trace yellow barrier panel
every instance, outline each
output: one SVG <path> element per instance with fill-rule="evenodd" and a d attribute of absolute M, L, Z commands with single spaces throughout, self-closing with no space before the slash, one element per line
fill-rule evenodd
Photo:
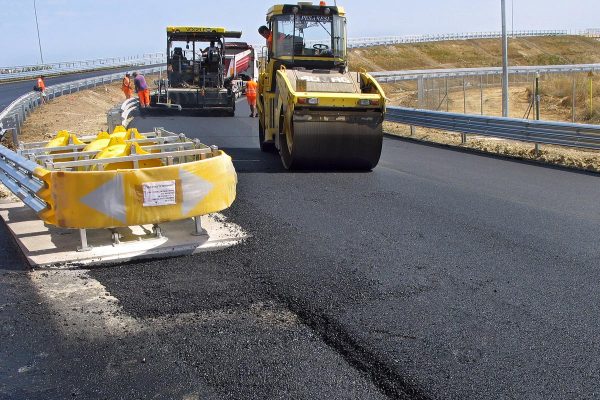
<path fill-rule="evenodd" d="M 109 134 L 106 132 L 99 132 L 96 139 L 91 142 L 82 150 L 83 152 L 94 151 L 99 151 L 107 147 L 109 143 L 111 138 Z"/>
<path fill-rule="evenodd" d="M 77 145 L 84 144 L 75 134 L 72 134 L 65 130 L 63 130 L 58 132 L 56 136 L 51 140 L 48 143 L 45 147 L 57 147 L 66 146 L 70 144 Z"/>
<path fill-rule="evenodd" d="M 237 176 L 230 157 L 222 151 L 218 151 L 218 155 L 206 159 L 183 164 L 141 169 L 122 169 L 102 171 L 50 171 L 40 167 L 34 173 L 47 184 L 37 195 L 49 204 L 49 208 L 39 213 L 40 218 L 47 223 L 61 227 L 83 229 L 124 227 L 134 225 L 155 224 L 183 219 L 220 211 L 229 207 L 235 199 L 236 195 Z"/>
<path fill-rule="evenodd" d="M 51 140 L 48 143 L 45 147 L 49 148 L 56 147 L 60 147 L 70 145 L 80 145 L 85 144 L 74 134 L 72 134 L 65 130 L 63 130 L 58 132 L 56 136 Z M 65 150 L 63 151 L 58 151 L 50 152 L 50 154 L 58 154 L 71 153 L 75 150 Z M 68 158 L 64 161 L 72 161 L 72 158 Z"/>
<path fill-rule="evenodd" d="M 144 155 L 150 153 L 142 149 L 138 143 L 125 142 L 122 138 L 115 136 L 110 139 L 108 146 L 94 157 L 96 159 L 104 159 L 128 156 L 132 154 Z M 136 166 L 133 162 L 122 162 L 107 164 L 103 170 L 129 169 L 134 168 L 149 168 L 162 166 L 162 163 L 160 159 L 152 159 L 146 160 L 138 161 Z M 96 166 L 91 170 L 98 170 Z"/>

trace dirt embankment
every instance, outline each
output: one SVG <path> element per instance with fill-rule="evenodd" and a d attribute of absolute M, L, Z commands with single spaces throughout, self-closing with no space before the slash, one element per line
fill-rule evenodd
<path fill-rule="evenodd" d="M 385 46 L 350 50 L 351 69 L 363 68 L 370 71 L 440 68 L 460 68 L 494 66 L 501 66 L 501 45 L 499 39 L 453 41 Z M 541 145 L 539 153 L 534 151 L 534 144 L 469 135 L 466 145 L 461 143 L 460 134 L 421 128 L 411 133 L 409 127 L 386 122 L 385 130 L 392 134 L 447 145 L 476 149 L 481 151 L 600 172 L 600 152 Z M 585 74 L 576 77 L 576 86 L 574 91 L 572 76 L 547 76 L 541 82 L 541 120 L 573 121 L 573 94 L 575 98 L 575 122 L 600 124 L 600 76 L 593 77 L 593 109 L 589 108 L 589 78 Z M 511 65 L 536 65 L 596 63 L 600 62 L 600 41 L 578 36 L 538 37 L 509 39 L 509 56 Z M 449 91 L 447 98 L 443 92 L 437 99 L 434 92 L 427 94 L 431 103 L 426 107 L 450 112 L 492 115 L 501 115 L 501 89 L 499 85 L 481 88 L 474 81 L 465 92 L 465 97 L 462 89 Z M 532 98 L 532 83 L 510 84 L 510 116 L 514 118 L 533 118 L 534 112 L 531 108 Z M 387 104 L 418 108 L 415 82 L 400 82 L 395 84 L 383 84 L 384 90 L 391 101 Z"/>
<path fill-rule="evenodd" d="M 109 109 L 124 101 L 125 97 L 120 88 L 121 84 L 119 82 L 59 97 L 36 109 L 26 121 L 22 129 L 20 140 L 26 142 L 46 140 L 52 137 L 60 130 L 67 130 L 78 135 L 87 134 L 94 134 L 107 128 L 107 113 Z"/>
<path fill-rule="evenodd" d="M 479 39 L 475 40 L 445 41 L 436 42 L 392 45 L 353 49 L 349 51 L 349 61 L 351 70 L 359 70 L 363 68 L 368 71 L 446 68 L 458 68 L 502 66 L 501 46 L 500 39 Z M 579 36 L 559 36 L 549 37 L 511 38 L 509 42 L 509 57 L 511 65 L 550 65 L 596 63 L 600 62 L 600 40 Z"/>

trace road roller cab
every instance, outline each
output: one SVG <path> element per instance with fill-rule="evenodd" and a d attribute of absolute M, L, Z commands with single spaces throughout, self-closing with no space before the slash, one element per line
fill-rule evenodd
<path fill-rule="evenodd" d="M 346 37 L 346 20 L 344 8 L 303 2 L 296 4 L 277 5 L 270 8 L 267 15 L 267 46 L 263 47 L 259 85 L 259 138 L 262 151 L 278 150 L 285 168 L 334 168 L 371 169 L 377 165 L 381 153 L 382 137 L 382 125 L 385 109 L 385 96 L 379 84 L 367 72 L 348 72 Z"/>

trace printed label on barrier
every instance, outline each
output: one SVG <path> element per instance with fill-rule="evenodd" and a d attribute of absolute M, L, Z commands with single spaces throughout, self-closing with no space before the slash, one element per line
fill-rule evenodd
<path fill-rule="evenodd" d="M 176 205 L 176 184 L 174 179 L 170 181 L 166 181 L 143 183 L 143 207 L 151 207 L 171 205 Z"/>

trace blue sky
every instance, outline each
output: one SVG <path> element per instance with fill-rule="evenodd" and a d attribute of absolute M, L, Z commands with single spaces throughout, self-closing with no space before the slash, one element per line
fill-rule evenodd
<path fill-rule="evenodd" d="M 164 28 L 168 25 L 202 25 L 223 26 L 229 29 L 242 31 L 247 42 L 261 42 L 255 29 L 264 22 L 266 10 L 274 3 L 270 1 L 149 0 L 145 1 L 119 0 L 37 0 L 38 15 L 44 60 L 48 62 L 128 55 L 146 52 L 164 51 L 165 41 Z M 348 28 L 350 37 L 489 31 L 500 31 L 500 0 L 412 0 L 342 0 L 338 2 L 345 7 L 349 18 Z M 514 29 L 571 29 L 600 28 L 598 0 L 514 0 Z M 39 55 L 32 0 L 0 0 L 0 66 L 39 63 Z M 511 8 L 511 0 L 507 0 L 508 12 Z"/>

